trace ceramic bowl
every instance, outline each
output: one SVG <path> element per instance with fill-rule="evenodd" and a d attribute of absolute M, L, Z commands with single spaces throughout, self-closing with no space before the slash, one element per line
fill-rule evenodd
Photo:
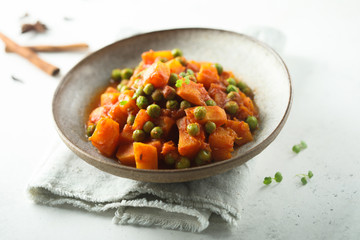
<path fill-rule="evenodd" d="M 292 100 L 292 91 L 290 75 L 284 62 L 276 52 L 266 45 L 246 35 L 222 30 L 194 28 L 158 31 L 142 34 L 118 41 L 91 54 L 77 64 L 61 81 L 54 95 L 53 102 L 53 114 L 57 129 L 62 139 L 71 150 L 86 162 L 103 171 L 122 177 L 142 181 L 164 183 L 189 181 L 204 178 L 227 171 L 244 163 L 264 150 L 276 137 L 284 125 L 289 114 Z M 121 164 L 115 160 L 101 155 L 85 136 L 85 125 L 90 111 L 89 107 L 93 96 L 100 93 L 109 83 L 109 76 L 113 68 L 135 67 L 141 59 L 141 53 L 150 49 L 157 50 L 173 49 L 180 48 L 187 59 L 193 59 L 197 61 L 207 61 L 221 63 L 226 70 L 232 71 L 237 77 L 241 76 L 244 81 L 255 91 L 255 101 L 260 111 L 260 128 L 255 132 L 254 141 L 235 150 L 231 159 L 203 166 L 178 170 L 144 170 L 126 166 Z"/>

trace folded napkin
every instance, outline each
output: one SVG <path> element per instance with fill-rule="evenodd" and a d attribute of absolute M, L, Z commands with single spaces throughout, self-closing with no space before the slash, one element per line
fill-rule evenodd
<path fill-rule="evenodd" d="M 148 183 L 117 177 L 101 171 L 86 163 L 69 150 L 64 144 L 59 142 L 41 167 L 33 176 L 27 188 L 29 195 L 36 203 L 54 206 L 59 206 L 69 204 L 93 212 L 98 212 L 116 209 L 113 222 L 119 224 L 133 224 L 147 226 L 154 226 L 185 231 L 200 232 L 208 227 L 210 215 L 214 213 L 220 216 L 223 220 L 231 225 L 236 225 L 239 218 L 247 188 L 249 176 L 249 169 L 246 164 L 225 173 L 205 179 L 181 183 L 162 184 L 158 183 Z"/>

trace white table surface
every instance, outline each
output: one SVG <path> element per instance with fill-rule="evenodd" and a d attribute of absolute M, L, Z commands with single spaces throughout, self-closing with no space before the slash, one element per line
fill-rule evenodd
<path fill-rule="evenodd" d="M 99 1 L 93 0 L 71 1 L 11 1 L 1 2 L 0 13 L 0 31 L 21 44 L 63 44 L 86 41 L 90 46 L 90 52 L 134 33 L 160 29 L 191 26 L 221 28 L 241 32 L 257 27 L 270 27 L 280 30 L 286 37 L 286 44 L 281 55 L 288 66 L 293 80 L 294 98 L 290 116 L 282 132 L 272 144 L 253 161 L 255 165 L 249 193 L 243 209 L 243 216 L 237 228 L 228 228 L 222 224 L 214 224 L 200 234 L 141 227 L 115 225 L 111 223 L 113 212 L 98 215 L 71 208 L 55 208 L 35 205 L 26 197 L 25 190 L 28 180 L 41 163 L 47 149 L 58 136 L 55 130 L 51 112 L 52 95 L 61 78 L 80 60 L 89 53 L 46 53 L 40 54 L 44 59 L 61 68 L 61 74 L 57 77 L 48 76 L 17 55 L 0 52 L 0 161 L 0 239 L 219 239 L 360 239 L 360 112 L 359 108 L 360 98 L 360 1 L 313 1 L 309 0 L 299 1 L 179 1 L 172 3 L 168 1 Z M 19 34 L 21 22 L 39 20 L 47 24 L 50 30 L 45 34 Z M 283 182 L 266 187 L 261 183 L 264 177 L 275 173 L 280 170 L 284 177 Z M 302 186 L 296 174 L 305 173 L 311 169 L 315 175 L 306 186 Z M 309 148 L 297 155 L 291 152 L 292 146 L 304 139 Z M 21 79 L 23 84 L 12 80 L 11 75 Z M 20 19 L 26 13 L 30 14 L 27 19 Z"/>

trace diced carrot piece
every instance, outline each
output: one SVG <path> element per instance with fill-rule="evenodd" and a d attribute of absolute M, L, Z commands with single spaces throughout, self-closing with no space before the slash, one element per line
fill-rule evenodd
<path fill-rule="evenodd" d="M 140 142 L 134 142 L 133 145 L 135 158 L 136 168 L 143 169 L 158 169 L 158 161 L 157 148 L 149 144 L 145 144 Z"/>
<path fill-rule="evenodd" d="M 205 124 L 209 121 L 215 122 L 216 126 L 220 126 L 227 122 L 227 118 L 226 114 L 224 110 L 218 106 L 204 106 L 204 107 L 206 110 L 206 114 L 204 118 L 200 120 L 194 118 L 194 109 L 195 111 L 196 107 L 189 108 L 185 110 L 185 112 L 188 117 L 188 118 L 192 119 L 197 122 L 201 124 Z"/>
<path fill-rule="evenodd" d="M 165 63 L 169 68 L 171 73 L 173 73 L 180 74 L 180 73 L 185 71 L 185 67 L 177 60 L 175 59 L 173 59 Z"/>
<path fill-rule="evenodd" d="M 187 68 L 192 70 L 195 73 L 199 72 L 201 65 L 200 63 L 193 60 L 189 60 L 187 64 Z"/>
<path fill-rule="evenodd" d="M 165 64 L 159 61 L 154 63 L 148 68 L 143 72 L 143 80 L 144 84 L 150 83 L 156 88 L 161 88 L 167 85 L 170 75 L 170 71 L 169 67 Z"/>
<path fill-rule="evenodd" d="M 187 131 L 187 126 L 189 122 L 189 121 L 185 116 L 177 121 L 177 125 L 179 130 L 179 136 L 178 151 L 180 155 L 185 156 L 191 158 L 195 156 L 203 147 L 204 138 L 205 138 L 204 132 L 200 127 L 200 134 L 197 135 L 199 136 L 190 136 Z"/>
<path fill-rule="evenodd" d="M 169 60 L 173 59 L 173 55 L 172 55 L 171 51 L 155 51 L 152 50 L 145 52 L 141 54 L 143 61 L 146 65 L 153 64 L 155 60 L 156 59 L 160 57 L 165 58 L 168 60 Z"/>
<path fill-rule="evenodd" d="M 235 131 L 230 128 L 217 127 L 215 131 L 209 136 L 209 143 L 212 150 L 221 149 L 229 149 L 229 152 L 231 152 L 233 148 L 234 141 L 237 135 L 236 135 Z"/>
<path fill-rule="evenodd" d="M 101 118 L 98 122 L 95 130 L 93 134 L 89 139 L 92 143 L 100 152 L 106 156 L 111 157 L 115 152 L 119 142 L 119 124 L 111 119 L 109 118 Z"/>
<path fill-rule="evenodd" d="M 105 91 L 104 93 L 119 93 L 119 92 L 116 88 L 112 87 L 108 87 Z"/>
<path fill-rule="evenodd" d="M 101 118 L 106 117 L 109 110 L 110 110 L 111 106 L 102 106 L 94 109 L 89 116 L 88 125 L 91 125 L 97 123 Z"/>
<path fill-rule="evenodd" d="M 173 152 L 177 152 L 177 148 L 174 143 L 173 141 L 167 141 L 169 142 L 165 142 L 163 145 L 162 149 L 161 154 L 165 156 L 167 154 Z"/>
<path fill-rule="evenodd" d="M 133 130 L 137 130 L 142 129 L 144 124 L 148 121 L 150 121 L 152 120 L 150 116 L 147 113 L 145 109 L 140 109 L 140 110 L 137 114 L 135 118 L 134 123 L 132 128 Z"/>
<path fill-rule="evenodd" d="M 217 69 L 210 63 L 202 63 L 201 66 L 199 73 L 197 73 L 197 80 L 198 82 L 203 84 L 206 89 L 207 89 L 210 87 L 211 83 L 218 83 L 219 81 L 219 76 L 217 72 Z"/>
<path fill-rule="evenodd" d="M 101 94 L 101 106 L 108 105 L 114 105 L 118 100 L 118 98 L 120 94 L 119 92 L 113 92 L 109 93 L 105 93 Z"/>
<path fill-rule="evenodd" d="M 120 163 L 126 165 L 135 167 L 135 157 L 134 153 L 133 144 L 131 143 L 127 143 L 129 144 L 120 144 L 117 151 L 116 156 Z"/>
<path fill-rule="evenodd" d="M 132 143 L 133 141 L 132 134 L 133 136 L 133 130 L 131 125 L 130 124 L 126 124 L 120 134 L 119 141 L 120 144 Z"/>
<path fill-rule="evenodd" d="M 216 102 L 217 106 L 220 106 L 222 109 L 225 105 L 227 100 L 227 95 L 224 91 L 226 90 L 225 87 L 219 84 L 214 84 L 212 83 L 208 91 L 211 98 Z"/>
<path fill-rule="evenodd" d="M 227 120 L 226 125 L 228 127 L 229 127 L 235 131 L 237 135 L 237 138 L 235 139 L 235 143 L 240 146 L 253 140 L 253 137 L 249 127 L 247 123 L 243 121 L 229 120 Z"/>
<path fill-rule="evenodd" d="M 189 81 L 189 83 L 186 83 L 184 79 L 182 79 L 182 83 L 180 87 L 178 87 L 176 91 L 179 96 L 185 100 L 186 100 L 193 104 L 205 106 L 206 105 L 205 101 L 209 99 L 211 99 L 210 98 L 206 90 L 203 86 L 202 84 L 199 84 L 192 81 Z"/>

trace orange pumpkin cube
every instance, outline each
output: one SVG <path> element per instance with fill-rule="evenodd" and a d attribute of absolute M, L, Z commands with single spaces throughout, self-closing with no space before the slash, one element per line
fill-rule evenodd
<path fill-rule="evenodd" d="M 144 64 L 149 65 L 149 64 L 153 64 L 156 59 L 160 57 L 163 58 L 167 58 L 165 59 L 169 60 L 173 59 L 173 55 L 172 55 L 171 51 L 167 50 L 163 51 L 155 51 L 152 50 L 142 53 L 141 57 L 142 57 Z"/>
<path fill-rule="evenodd" d="M 198 105 L 206 106 L 206 105 L 205 101 L 209 99 L 211 99 L 210 98 L 206 90 L 203 86 L 202 84 L 199 84 L 192 81 L 189 81 L 187 84 L 184 79 L 182 79 L 182 83 L 180 87 L 177 88 L 176 93 L 185 100 L 186 100 L 193 104 Z"/>
<path fill-rule="evenodd" d="M 151 121 L 152 120 L 150 116 L 147 113 L 145 109 L 140 109 L 140 110 L 137 114 L 134 121 L 132 129 L 134 130 L 138 130 L 143 128 L 143 126 L 147 121 Z"/>
<path fill-rule="evenodd" d="M 201 124 L 205 124 L 209 121 L 215 122 L 216 126 L 220 126 L 224 124 L 227 120 L 227 117 L 224 109 L 223 109 L 218 106 L 204 106 L 204 107 L 206 110 L 206 114 L 204 118 L 200 120 L 194 118 L 194 112 L 196 108 L 196 107 L 189 108 L 185 110 L 186 114 L 188 117 L 188 118 L 192 119 L 197 122 Z"/>
<path fill-rule="evenodd" d="M 148 83 L 150 83 L 156 88 L 161 88 L 167 85 L 170 75 L 170 70 L 168 66 L 164 63 L 163 63 L 159 61 L 154 63 L 142 73 L 144 85 Z"/>
<path fill-rule="evenodd" d="M 196 136 L 191 136 L 187 131 L 187 126 L 190 122 L 185 116 L 177 121 L 177 125 L 179 130 L 179 134 L 178 151 L 180 155 L 192 158 L 204 147 L 204 142 L 205 136 L 204 132 L 202 128 L 200 128 L 200 133 Z"/>
<path fill-rule="evenodd" d="M 89 116 L 88 125 L 91 125 L 97 123 L 101 118 L 106 117 L 109 110 L 110 110 L 111 106 L 101 106 L 96 108 L 91 112 Z"/>
<path fill-rule="evenodd" d="M 235 139 L 235 143 L 240 146 L 245 144 L 253 140 L 253 137 L 248 124 L 246 122 L 242 121 L 231 120 L 227 120 L 226 125 L 228 127 L 235 131 L 237 135 L 237 138 Z"/>
<path fill-rule="evenodd" d="M 119 141 L 119 124 L 113 120 L 109 118 L 101 118 L 98 122 L 95 130 L 93 134 L 89 139 L 92 143 L 100 152 L 106 156 L 110 157 L 113 156 L 117 148 Z"/>
<path fill-rule="evenodd" d="M 126 165 L 135 167 L 135 157 L 134 153 L 133 144 L 131 143 L 127 143 L 129 144 L 120 144 L 117 151 L 116 156 L 120 163 Z"/>
<path fill-rule="evenodd" d="M 136 168 L 143 169 L 158 169 L 158 159 L 157 148 L 149 144 L 147 144 L 139 142 L 134 142 L 133 145 L 135 158 Z"/>
<path fill-rule="evenodd" d="M 180 73 L 185 71 L 185 67 L 177 60 L 175 59 L 173 59 L 165 63 L 169 68 L 170 69 L 170 73 L 173 73 L 180 74 Z"/>
<path fill-rule="evenodd" d="M 206 89 L 207 89 L 210 87 L 211 83 L 219 83 L 219 79 L 220 79 L 216 68 L 210 63 L 202 63 L 201 66 L 199 73 L 197 73 L 197 80 L 198 82 L 203 84 Z"/>

